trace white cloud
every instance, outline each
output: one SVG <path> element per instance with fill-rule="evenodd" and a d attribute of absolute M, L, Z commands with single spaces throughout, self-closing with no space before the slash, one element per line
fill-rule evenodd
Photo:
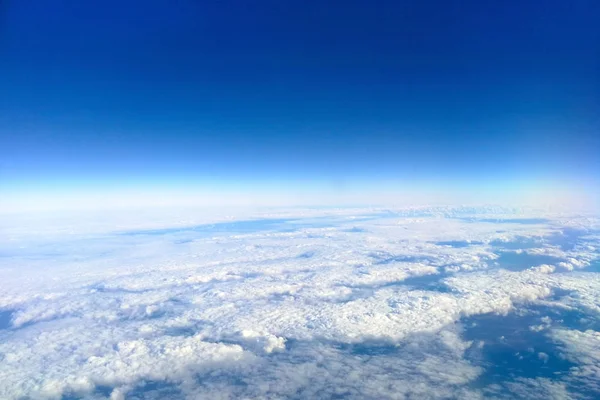
<path fill-rule="evenodd" d="M 584 332 L 574 330 L 558 329 L 552 333 L 552 337 L 564 346 L 564 356 L 570 361 L 577 365 L 571 369 L 570 380 L 574 381 L 574 384 L 585 388 L 596 395 L 600 392 L 600 332 L 589 330 Z"/>
<path fill-rule="evenodd" d="M 568 390 L 564 382 L 558 382 L 545 378 L 519 378 L 514 381 L 508 382 L 501 386 L 494 387 L 487 391 L 487 397 L 506 399 L 512 399 L 517 398 L 539 400 L 566 400 L 574 398 Z"/>
<path fill-rule="evenodd" d="M 113 399 L 126 397 L 146 381 L 168 382 L 189 398 L 285 397 L 300 394 L 304 397 L 327 397 L 343 394 L 353 398 L 453 397 L 478 398 L 483 394 L 467 386 L 483 372 L 464 356 L 471 343 L 464 341 L 454 326 L 462 317 L 485 313 L 507 314 L 523 303 L 541 302 L 599 312 L 600 280 L 597 273 L 557 272 L 551 264 L 515 273 L 494 267 L 498 249 L 489 243 L 514 237 L 543 237 L 568 224 L 597 225 L 588 218 L 553 216 L 552 224 L 518 222 L 531 214 L 496 214 L 489 220 L 490 209 L 414 208 L 391 213 L 383 210 L 290 210 L 243 214 L 246 221 L 262 216 L 286 220 L 239 232 L 184 228 L 188 222 L 217 222 L 204 215 L 183 220 L 177 213 L 161 216 L 152 221 L 115 224 L 100 219 L 84 228 L 74 223 L 73 234 L 65 233 L 65 220 L 38 228 L 3 228 L 11 235 L 0 246 L 9 256 L 0 258 L 0 308 L 11 314 L 10 327 L 0 330 L 0 398 L 59 398 L 64 394 L 98 396 L 97 387 L 111 387 Z M 597 256 L 589 246 L 566 251 L 550 243 L 532 253 L 559 257 L 575 268 L 584 268 Z M 563 384 L 536 380 L 515 382 L 503 389 L 519 392 L 540 384 L 556 395 L 562 393 Z M 146 230 L 171 226 L 183 229 L 123 236 L 134 227 Z M 550 296 L 558 289 L 577 295 L 551 300 Z M 388 350 L 401 349 L 394 357 L 377 353 L 378 346 Z M 450 240 L 465 244 L 459 246 L 439 245 Z M 545 323 L 531 330 L 545 330 L 551 323 Z M 460 219 L 468 213 L 477 219 Z"/>

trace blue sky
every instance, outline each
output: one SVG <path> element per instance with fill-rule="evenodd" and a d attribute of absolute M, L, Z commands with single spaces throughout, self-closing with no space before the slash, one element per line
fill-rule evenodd
<path fill-rule="evenodd" d="M 600 7 L 595 1 L 463 2 L 306 2 L 164 1 L 91 2 L 44 0 L 33 2 L 4 1 L 0 9 L 0 88 L 0 190 L 12 196 L 146 188 L 156 191 L 186 188 L 237 191 L 319 190 L 350 186 L 358 190 L 390 186 L 424 189 L 446 188 L 467 193 L 494 186 L 498 191 L 523 186 L 576 187 L 594 191 L 598 183 L 600 136 L 600 29 L 597 23 Z"/>

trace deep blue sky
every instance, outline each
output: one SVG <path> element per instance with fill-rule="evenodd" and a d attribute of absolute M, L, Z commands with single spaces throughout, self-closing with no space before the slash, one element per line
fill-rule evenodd
<path fill-rule="evenodd" d="M 188 184 L 274 182 L 278 184 L 343 179 L 349 181 L 447 181 L 474 188 L 482 182 L 522 180 L 598 181 L 600 133 L 600 1 L 353 1 L 321 2 L 291 1 L 155 1 L 3 0 L 0 10 L 0 190 L 11 191 L 34 187 L 106 186 L 129 183 L 155 185 L 170 183 Z"/>

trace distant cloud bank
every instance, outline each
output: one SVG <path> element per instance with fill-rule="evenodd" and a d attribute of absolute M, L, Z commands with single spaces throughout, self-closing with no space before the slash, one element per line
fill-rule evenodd
<path fill-rule="evenodd" d="M 583 398 L 600 394 L 600 263 L 600 218 L 596 215 L 495 207 L 421 207 L 386 209 L 374 208 L 302 208 L 247 210 L 227 215 L 164 209 L 159 213 L 74 214 L 69 218 L 54 214 L 45 219 L 6 218 L 0 227 L 0 398 L 6 399 L 199 398 L 424 398 Z M 498 354 L 514 373 L 501 369 Z"/>

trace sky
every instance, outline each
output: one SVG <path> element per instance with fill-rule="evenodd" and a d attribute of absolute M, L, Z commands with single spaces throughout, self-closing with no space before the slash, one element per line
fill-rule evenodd
<path fill-rule="evenodd" d="M 57 204 L 105 204 L 106 197 L 163 203 L 186 197 L 192 203 L 200 197 L 218 203 L 244 198 L 258 203 L 275 199 L 279 202 L 365 203 L 402 198 L 418 201 L 494 201 L 515 193 L 537 198 L 563 198 L 566 193 L 598 193 L 600 164 L 600 4 L 595 1 L 400 1 L 301 2 L 297 1 L 118 1 L 88 2 L 60 0 L 10 1 L 0 3 L 0 192 L 4 209 L 53 201 Z"/>

